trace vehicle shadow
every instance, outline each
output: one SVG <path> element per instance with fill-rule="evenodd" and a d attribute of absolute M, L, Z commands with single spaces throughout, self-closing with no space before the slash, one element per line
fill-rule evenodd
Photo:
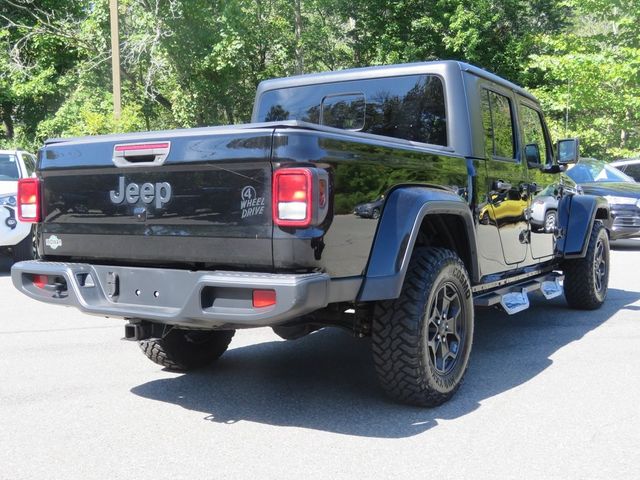
<path fill-rule="evenodd" d="M 600 310 L 588 313 L 568 309 L 562 298 L 548 302 L 532 298 L 532 308 L 513 317 L 496 310 L 479 311 L 476 317 L 476 330 L 470 367 L 464 384 L 451 401 L 437 408 L 424 409 L 400 405 L 386 399 L 378 387 L 370 355 L 369 341 L 356 339 L 339 330 L 324 330 L 294 342 L 276 341 L 230 349 L 213 368 L 176 377 L 152 381 L 135 387 L 130 391 L 142 397 L 175 404 L 187 409 L 203 413 L 208 421 L 225 424 L 246 421 L 282 426 L 291 426 L 365 437 L 400 438 L 413 436 L 436 426 L 439 420 L 459 418 L 479 408 L 482 401 L 529 381 L 552 364 L 551 356 L 559 349 L 580 338 L 606 321 L 620 309 L 636 302 L 640 297 L 640 293 L 610 289 L 608 300 Z"/>
<path fill-rule="evenodd" d="M 10 272 L 12 264 L 12 263 L 11 259 L 0 256 L 0 278 L 10 276 Z"/>

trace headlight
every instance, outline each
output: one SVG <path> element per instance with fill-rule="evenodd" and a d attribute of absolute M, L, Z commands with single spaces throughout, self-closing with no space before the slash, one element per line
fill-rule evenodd
<path fill-rule="evenodd" d="M 638 199 L 637 203 L 636 201 L 636 205 L 639 209 L 640 207 L 640 199 Z"/>
<path fill-rule="evenodd" d="M 15 195 L 10 195 L 0 196 L 0 205 L 5 205 L 12 206 L 12 207 L 16 206 L 16 195 L 14 194 Z"/>
<path fill-rule="evenodd" d="M 605 196 L 605 197 L 610 204 L 626 205 L 630 205 L 637 204 L 638 200 L 634 198 L 629 197 L 613 196 Z"/>

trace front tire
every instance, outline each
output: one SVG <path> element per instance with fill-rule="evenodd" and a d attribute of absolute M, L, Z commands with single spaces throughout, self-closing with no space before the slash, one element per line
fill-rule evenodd
<path fill-rule="evenodd" d="M 470 283 L 464 264 L 455 253 L 446 248 L 416 248 L 412 256 L 400 295 L 396 300 L 379 302 L 375 308 L 372 329 L 372 345 L 375 367 L 382 387 L 389 396 L 401 402 L 419 406 L 432 407 L 442 404 L 451 398 L 460 386 L 468 366 L 472 344 L 474 324 L 474 314 Z"/>
<path fill-rule="evenodd" d="M 170 370 L 179 371 L 187 371 L 205 367 L 217 360 L 227 349 L 236 330 L 205 331 L 180 329 L 174 327 L 161 338 L 155 338 L 139 341 L 139 345 L 145 355 L 153 362 Z"/>
<path fill-rule="evenodd" d="M 605 301 L 608 289 L 609 272 L 610 264 L 609 260 L 610 256 L 608 235 L 601 221 L 595 220 L 590 236 L 586 256 L 583 258 L 567 261 L 563 264 L 565 276 L 564 285 L 564 291 L 567 302 L 571 308 L 585 310 L 592 310 L 600 308 Z"/>

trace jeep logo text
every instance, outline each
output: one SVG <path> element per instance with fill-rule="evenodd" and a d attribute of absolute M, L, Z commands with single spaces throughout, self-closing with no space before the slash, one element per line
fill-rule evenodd
<path fill-rule="evenodd" d="M 118 190 L 110 190 L 110 198 L 113 204 L 120 204 L 126 201 L 128 204 L 135 204 L 140 200 L 147 205 L 155 202 L 155 207 L 160 208 L 171 200 L 172 192 L 172 187 L 168 182 L 146 183 L 139 185 L 135 183 L 130 183 L 125 186 L 125 180 L 122 175 L 119 179 Z"/>

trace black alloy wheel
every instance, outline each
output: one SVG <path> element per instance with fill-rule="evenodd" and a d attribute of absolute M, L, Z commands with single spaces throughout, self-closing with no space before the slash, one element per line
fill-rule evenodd
<path fill-rule="evenodd" d="M 461 294 L 456 285 L 447 281 L 436 293 L 428 310 L 429 314 L 428 321 L 428 345 L 430 358 L 437 372 L 442 375 L 448 374 L 455 366 L 458 360 L 462 345 L 465 339 L 465 327 L 464 322 L 460 321 L 461 309 Z"/>

